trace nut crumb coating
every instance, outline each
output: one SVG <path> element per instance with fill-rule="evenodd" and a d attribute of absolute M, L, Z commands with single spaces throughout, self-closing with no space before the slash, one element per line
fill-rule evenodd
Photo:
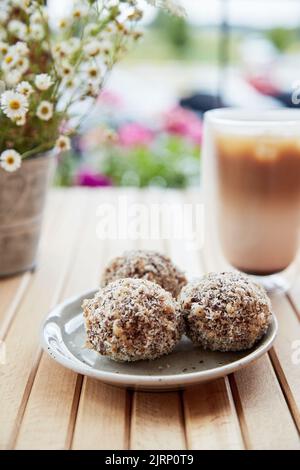
<path fill-rule="evenodd" d="M 103 355 L 108 356 L 112 359 L 121 362 L 154 359 L 171 352 L 181 337 L 183 329 L 183 321 L 178 304 L 171 294 L 156 284 L 146 280 L 128 278 L 114 281 L 98 291 L 93 298 L 85 300 L 82 305 L 84 313 L 85 325 L 88 343 L 90 347 Z"/>
<path fill-rule="evenodd" d="M 148 250 L 133 250 L 125 252 L 123 256 L 120 256 L 113 259 L 106 268 L 102 277 L 101 286 L 103 287 L 115 280 L 125 278 L 136 278 L 145 279 L 159 285 L 172 294 L 176 299 L 182 288 L 187 282 L 186 278 L 182 272 L 176 268 L 168 257 L 157 252 Z"/>
<path fill-rule="evenodd" d="M 272 315 L 270 301 L 264 289 L 246 276 L 236 272 L 223 272 L 221 273 L 210 273 L 184 287 L 181 292 L 179 299 L 185 320 L 187 336 L 195 343 L 206 349 L 221 351 L 238 351 L 251 348 L 266 332 L 270 323 Z"/>

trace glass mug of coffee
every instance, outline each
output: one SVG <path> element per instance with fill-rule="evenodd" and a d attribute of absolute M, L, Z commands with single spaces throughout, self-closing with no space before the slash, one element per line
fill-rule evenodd
<path fill-rule="evenodd" d="M 203 159 L 203 179 L 210 232 L 216 234 L 220 251 L 227 262 L 233 267 L 245 273 L 258 277 L 260 282 L 269 290 L 286 290 L 290 282 L 293 264 L 297 254 L 299 243 L 300 217 L 300 110 L 288 110 L 282 109 L 266 111 L 256 111 L 225 108 L 206 112 L 205 117 Z"/>

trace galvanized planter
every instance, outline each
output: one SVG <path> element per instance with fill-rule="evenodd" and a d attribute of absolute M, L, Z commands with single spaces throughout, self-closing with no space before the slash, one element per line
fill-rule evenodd
<path fill-rule="evenodd" d="M 46 194 L 52 172 L 54 160 L 50 154 L 47 154 L 23 161 L 21 168 L 15 172 L 9 173 L 0 168 L 0 277 L 12 275 L 31 269 L 35 266 L 37 249 L 40 236 L 42 218 Z"/>

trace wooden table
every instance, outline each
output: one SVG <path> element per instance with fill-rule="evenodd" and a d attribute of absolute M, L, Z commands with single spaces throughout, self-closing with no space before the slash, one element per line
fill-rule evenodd
<path fill-rule="evenodd" d="M 296 283 L 289 294 L 271 298 L 280 326 L 278 338 L 270 353 L 248 367 L 233 375 L 191 388 L 182 392 L 150 393 L 133 392 L 116 388 L 74 373 L 57 364 L 40 351 L 39 331 L 42 320 L 50 308 L 62 300 L 81 291 L 97 286 L 101 270 L 109 258 L 127 248 L 142 246 L 165 251 L 180 265 L 190 273 L 199 274 L 205 270 L 221 269 L 213 250 L 205 249 L 198 254 L 182 251 L 180 242 L 163 240 L 119 241 L 100 241 L 96 236 L 96 207 L 102 202 L 117 204 L 120 196 L 125 194 L 134 202 L 184 202 L 199 201 L 199 194 L 195 192 L 118 190 L 109 189 L 97 190 L 69 189 L 52 191 L 48 201 L 37 268 L 34 273 L 27 273 L 0 282 L 0 333 L 6 347 L 6 364 L 0 366 L 0 448 L 33 449 L 262 449 L 299 449 L 300 409 L 300 326 L 299 320 L 300 284 Z"/>

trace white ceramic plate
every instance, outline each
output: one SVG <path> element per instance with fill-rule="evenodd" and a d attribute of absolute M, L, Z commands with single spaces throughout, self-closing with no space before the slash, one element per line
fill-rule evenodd
<path fill-rule="evenodd" d="M 189 385 L 211 380 L 226 375 L 244 367 L 258 358 L 268 351 L 274 341 L 278 327 L 275 315 L 266 335 L 250 350 L 232 353 L 226 353 L 205 351 L 193 345 L 185 336 L 171 354 L 153 361 L 140 361 L 132 363 L 118 363 L 100 355 L 94 351 L 84 348 L 85 335 L 81 305 L 84 298 L 92 298 L 96 291 L 89 291 L 79 296 L 69 299 L 52 310 L 43 325 L 41 335 L 43 349 L 55 360 L 64 366 L 78 373 L 98 379 L 108 384 L 140 390 L 167 390 L 184 388 Z"/>

